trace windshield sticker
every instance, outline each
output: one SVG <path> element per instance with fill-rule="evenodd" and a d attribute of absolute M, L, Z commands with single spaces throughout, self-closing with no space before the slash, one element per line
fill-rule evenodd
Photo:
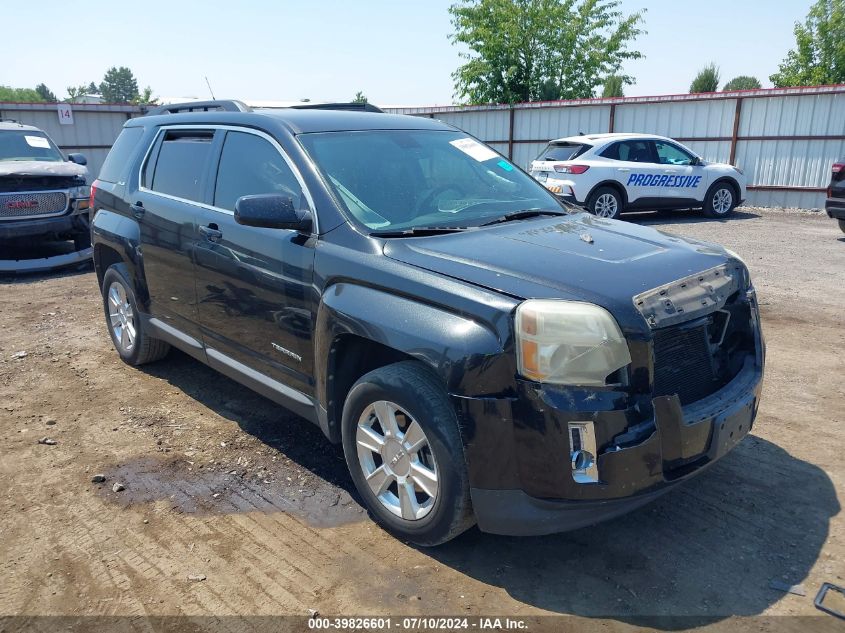
<path fill-rule="evenodd" d="M 496 164 L 504 170 L 508 172 L 513 171 L 513 166 L 506 161 L 505 160 L 501 160 Z"/>
<path fill-rule="evenodd" d="M 701 180 L 701 176 L 668 175 L 632 173 L 629 177 L 626 186 L 646 186 L 669 187 L 680 187 L 697 188 Z"/>
<path fill-rule="evenodd" d="M 496 152 L 471 138 L 462 138 L 450 142 L 450 144 L 479 162 L 483 162 L 499 156 Z"/>
<path fill-rule="evenodd" d="M 50 147 L 48 140 L 44 137 L 37 136 L 25 135 L 24 137 L 27 144 L 32 147 L 37 148 L 42 148 L 49 149 Z"/>

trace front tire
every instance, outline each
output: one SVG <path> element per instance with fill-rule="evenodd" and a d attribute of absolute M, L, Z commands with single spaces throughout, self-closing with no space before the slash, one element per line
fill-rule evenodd
<path fill-rule="evenodd" d="M 737 202 L 737 197 L 735 188 L 729 183 L 723 181 L 718 182 L 711 186 L 706 195 L 703 209 L 706 216 L 713 218 L 721 218 L 726 217 L 732 213 L 736 206 Z"/>
<path fill-rule="evenodd" d="M 467 470 L 455 412 L 443 387 L 426 367 L 415 361 L 405 361 L 377 369 L 361 377 L 350 390 L 343 408 L 342 435 L 345 458 L 355 486 L 375 520 L 400 538 L 422 546 L 434 546 L 452 539 L 473 525 Z"/>
<path fill-rule="evenodd" d="M 620 217 L 624 204 L 622 197 L 617 190 L 611 187 L 601 187 L 592 193 L 587 202 L 586 206 L 588 211 L 596 216 L 611 219 L 617 219 Z"/>
<path fill-rule="evenodd" d="M 127 267 L 122 262 L 109 267 L 103 276 L 102 295 L 107 327 L 114 346 L 123 361 L 130 365 L 135 366 L 155 361 L 166 356 L 170 348 L 168 343 L 149 336 L 141 319 L 136 298 Z"/>

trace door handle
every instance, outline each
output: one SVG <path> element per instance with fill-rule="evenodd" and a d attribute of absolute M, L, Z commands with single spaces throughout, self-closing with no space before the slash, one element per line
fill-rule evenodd
<path fill-rule="evenodd" d="M 139 201 L 134 204 L 130 204 L 130 208 L 135 218 L 139 220 L 143 217 L 145 213 L 145 209 L 142 202 Z"/>
<path fill-rule="evenodd" d="M 217 242 L 222 236 L 222 232 L 214 222 L 206 226 L 200 226 L 199 229 L 200 234 L 204 236 L 208 241 L 213 242 Z"/>
<path fill-rule="evenodd" d="M 618 168 L 618 171 L 623 172 L 627 172 L 631 171 L 630 168 Z"/>

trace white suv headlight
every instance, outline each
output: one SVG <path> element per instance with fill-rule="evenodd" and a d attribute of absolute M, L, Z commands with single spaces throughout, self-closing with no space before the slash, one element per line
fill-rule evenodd
<path fill-rule="evenodd" d="M 605 386 L 607 376 L 631 363 L 628 346 L 614 318 L 604 309 L 594 304 L 557 300 L 528 300 L 517 306 L 515 323 L 518 372 L 526 378 L 544 383 L 583 386 Z"/>

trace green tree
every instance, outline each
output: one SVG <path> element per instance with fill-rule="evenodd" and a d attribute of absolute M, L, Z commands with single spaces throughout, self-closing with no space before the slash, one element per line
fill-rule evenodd
<path fill-rule="evenodd" d="M 634 83 L 632 78 L 619 72 L 624 61 L 641 58 L 643 54 L 628 47 L 641 34 L 642 12 L 625 15 L 618 9 L 619 0 L 461 0 L 449 8 L 454 29 L 450 41 L 469 50 L 460 54 L 466 62 L 453 73 L 456 95 L 469 103 L 512 102 L 592 97 L 609 75 L 618 75 L 624 84 Z"/>
<path fill-rule="evenodd" d="M 36 85 L 35 90 L 41 98 L 41 100 L 49 102 L 57 102 L 58 100 L 55 94 L 43 83 Z"/>
<path fill-rule="evenodd" d="M 358 91 L 352 101 L 352 103 L 364 103 L 364 104 L 368 103 L 368 99 L 362 91 Z"/>
<path fill-rule="evenodd" d="M 730 80 L 723 86 L 722 91 L 747 90 L 760 89 L 762 86 L 760 81 L 756 77 L 740 75 Z"/>
<path fill-rule="evenodd" d="M 86 94 L 96 95 L 100 95 L 100 90 L 96 83 L 92 81 L 88 85 L 85 89 Z"/>
<path fill-rule="evenodd" d="M 87 86 L 83 85 L 78 86 L 67 86 L 66 90 L 68 97 L 65 101 L 71 101 L 88 93 Z"/>
<path fill-rule="evenodd" d="M 137 82 L 131 70 L 127 67 L 112 67 L 107 70 L 100 85 L 100 93 L 104 100 L 109 103 L 131 103 L 140 96 Z"/>
<path fill-rule="evenodd" d="M 845 83 L 845 0 L 818 0 L 811 8 L 804 24 L 796 23 L 794 29 L 796 47 L 788 52 L 786 59 L 779 65 L 779 71 L 771 75 L 770 79 L 776 87 L 783 87 L 807 85 L 821 85 Z"/>
<path fill-rule="evenodd" d="M 720 72 L 718 67 L 713 62 L 700 70 L 692 82 L 689 91 L 691 93 L 697 93 L 716 92 L 720 79 Z"/>
<path fill-rule="evenodd" d="M 136 105 L 153 105 L 157 103 L 157 97 L 152 97 L 152 90 L 148 85 L 136 98 L 132 100 L 132 103 Z"/>
<path fill-rule="evenodd" d="M 602 95 L 603 98 L 616 97 L 624 97 L 624 82 L 622 77 L 616 75 L 612 75 L 607 77 L 603 86 Z"/>
<path fill-rule="evenodd" d="M 24 103 L 35 102 L 40 102 L 45 101 L 36 90 L 28 88 L 13 88 L 9 86 L 4 86 L 0 85 L 0 102 L 20 102 Z"/>

